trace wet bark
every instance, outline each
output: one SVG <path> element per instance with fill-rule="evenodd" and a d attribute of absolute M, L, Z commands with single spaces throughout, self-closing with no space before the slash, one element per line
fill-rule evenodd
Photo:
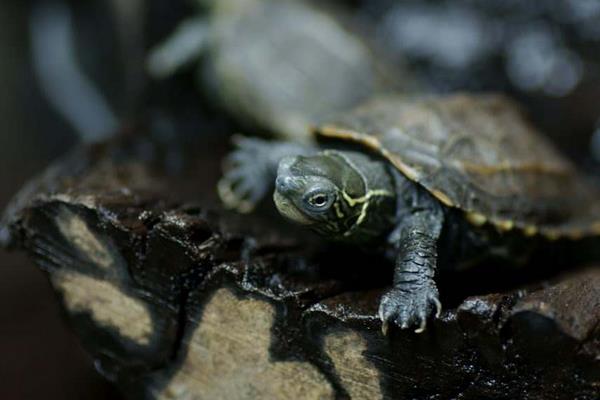
<path fill-rule="evenodd" d="M 579 267 L 568 273 L 524 285 L 525 279 L 506 279 L 500 290 L 476 296 L 486 284 L 442 285 L 448 309 L 421 334 L 393 329 L 384 337 L 376 312 L 379 299 L 391 277 L 391 270 L 384 260 L 344 248 L 333 248 L 299 234 L 270 214 L 268 205 L 258 216 L 236 216 L 220 210 L 213 191 L 225 140 L 211 139 L 181 144 L 159 142 L 143 136 L 124 135 L 116 140 L 79 149 L 53 166 L 21 192 L 6 211 L 0 234 L 3 244 L 27 252 L 49 278 L 72 326 L 103 375 L 115 382 L 130 398 L 178 399 L 324 398 L 385 399 L 431 398 L 448 399 L 595 399 L 600 391 L 600 269 Z M 503 276 L 528 273 L 506 270 Z"/>

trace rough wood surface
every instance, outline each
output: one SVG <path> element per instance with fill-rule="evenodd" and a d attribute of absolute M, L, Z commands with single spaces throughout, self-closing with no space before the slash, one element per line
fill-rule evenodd
<path fill-rule="evenodd" d="M 49 277 L 71 323 L 102 374 L 119 385 L 128 397 L 160 399 L 346 399 L 597 399 L 600 392 L 600 270 L 594 267 L 574 270 L 567 274 L 532 282 L 533 278 L 505 279 L 498 293 L 475 295 L 491 284 L 479 273 L 464 273 L 441 284 L 449 308 L 422 335 L 394 330 L 384 337 L 376 313 L 382 283 L 388 282 L 390 273 L 382 260 L 302 239 L 288 226 L 280 226 L 276 217 L 238 217 L 218 210 L 213 189 L 224 142 L 207 139 L 201 143 L 173 146 L 142 137 L 124 136 L 116 140 L 78 150 L 46 171 L 21 192 L 6 212 L 0 234 L 3 244 L 27 251 Z M 528 275 L 524 272 L 505 270 L 501 276 Z"/>

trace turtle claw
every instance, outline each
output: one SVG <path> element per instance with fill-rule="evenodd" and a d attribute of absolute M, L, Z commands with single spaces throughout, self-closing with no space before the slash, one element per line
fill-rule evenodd
<path fill-rule="evenodd" d="M 415 333 L 419 334 L 425 331 L 426 327 L 426 319 L 422 319 L 419 328 L 415 329 Z"/>
<path fill-rule="evenodd" d="M 217 188 L 219 196 L 226 207 L 230 209 L 233 209 L 241 213 L 247 213 L 252 212 L 256 205 L 251 202 L 247 201 L 240 197 L 238 195 L 233 189 L 234 185 L 231 181 L 223 177 L 219 182 Z"/>
<path fill-rule="evenodd" d="M 436 311 L 435 316 L 436 320 L 438 318 L 440 318 L 442 311 L 442 305 L 437 296 L 437 295 L 434 297 L 430 298 L 430 300 L 434 302 Z"/>
<path fill-rule="evenodd" d="M 233 140 L 236 148 L 226 159 L 224 163 L 224 175 L 219 182 L 217 187 L 219 196 L 226 207 L 242 213 L 250 213 L 265 196 L 271 184 L 268 153 L 269 149 L 269 143 L 262 140 L 237 136 Z"/>
<path fill-rule="evenodd" d="M 388 328 L 389 330 L 389 325 L 387 320 L 382 320 L 382 328 L 381 326 L 382 334 L 385 336 L 387 336 Z"/>
<path fill-rule="evenodd" d="M 401 287 L 395 287 L 384 295 L 381 300 L 379 310 L 379 316 L 382 321 L 382 333 L 387 334 L 390 321 L 401 329 L 406 329 L 416 325 L 415 333 L 421 333 L 425 331 L 428 319 L 434 308 L 436 311 L 435 316 L 439 317 L 441 310 L 441 304 L 438 299 L 438 292 L 433 283 L 422 287 L 406 289 Z"/>

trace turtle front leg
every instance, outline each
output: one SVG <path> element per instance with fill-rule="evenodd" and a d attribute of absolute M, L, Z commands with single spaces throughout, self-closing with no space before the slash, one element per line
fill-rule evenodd
<path fill-rule="evenodd" d="M 437 263 L 437 243 L 441 229 L 441 214 L 431 209 L 412 213 L 409 217 L 403 220 L 391 237 L 396 253 L 393 288 L 382 297 L 379 309 L 379 314 L 382 321 L 382 329 L 385 335 L 390 321 L 403 329 L 413 326 L 417 326 L 415 332 L 420 333 L 424 331 L 429 316 L 435 309 L 437 318 L 441 311 L 438 290 L 434 279 Z"/>
<path fill-rule="evenodd" d="M 218 184 L 219 195 L 225 206 L 243 213 L 251 212 L 274 186 L 278 165 L 281 159 L 287 156 L 300 155 L 307 155 L 317 152 L 316 148 L 306 145 L 286 142 L 270 141 L 240 136 L 235 136 L 234 142 L 236 148 L 224 161 L 224 174 Z"/>
<path fill-rule="evenodd" d="M 173 75 L 176 71 L 185 66 L 196 62 L 206 47 L 210 36 L 210 24 L 203 18 L 192 18 L 183 21 L 169 38 L 151 51 L 147 60 L 147 69 L 151 76 L 155 78 L 165 78 Z"/>

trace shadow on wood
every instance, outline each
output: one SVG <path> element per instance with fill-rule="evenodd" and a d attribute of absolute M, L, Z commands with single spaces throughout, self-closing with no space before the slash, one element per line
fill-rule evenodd
<path fill-rule="evenodd" d="M 56 164 L 22 190 L 5 214 L 0 237 L 5 245 L 25 250 L 48 275 L 75 330 L 96 361 L 99 371 L 132 398 L 179 399 L 252 399 L 256 398 L 389 399 L 423 398 L 450 399 L 596 399 L 600 389 L 600 269 L 582 269 L 557 278 L 492 294 L 468 297 L 462 293 L 459 307 L 447 310 L 422 334 L 393 330 L 385 337 L 375 310 L 389 272 L 377 259 L 324 248 L 296 236 L 292 230 L 268 216 L 241 217 L 219 210 L 213 190 L 224 145 L 220 140 L 170 148 L 145 137 L 125 135 L 113 141 L 83 148 Z M 335 274 L 348 268 L 353 273 Z"/>

